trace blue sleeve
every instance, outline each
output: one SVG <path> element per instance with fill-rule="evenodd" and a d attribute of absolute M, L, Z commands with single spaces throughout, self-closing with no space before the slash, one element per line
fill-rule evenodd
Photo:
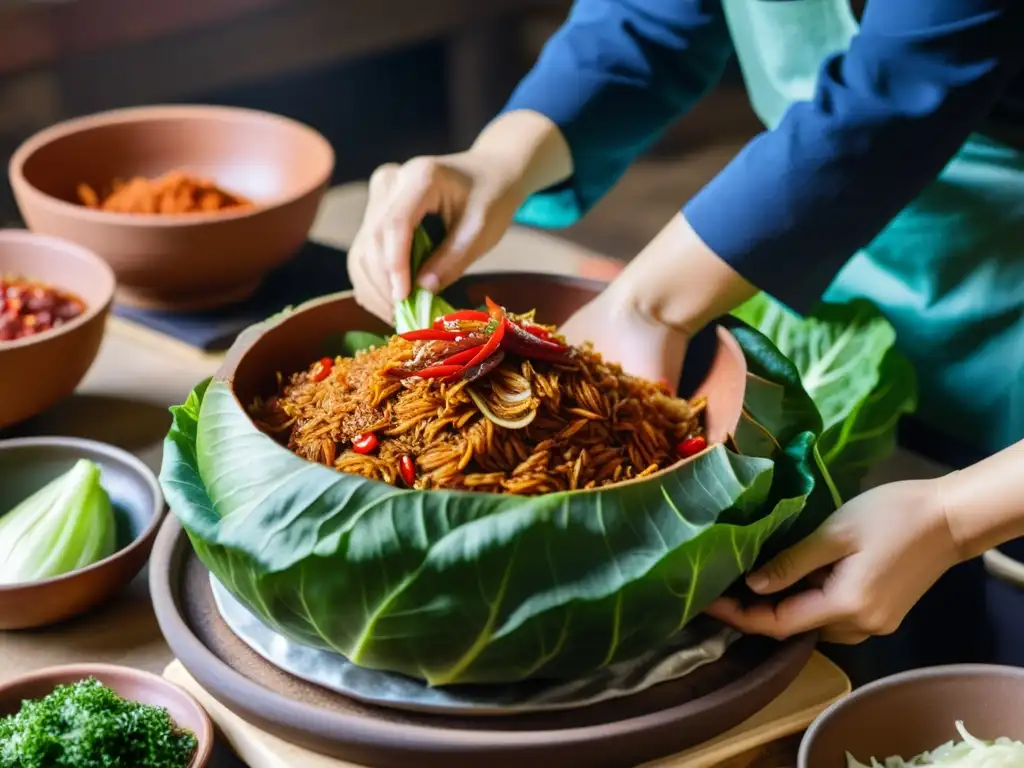
<path fill-rule="evenodd" d="M 719 78 L 733 50 L 719 0 L 576 0 L 567 21 L 548 43 L 535 66 L 513 94 L 504 111 L 527 109 L 542 113 L 558 125 L 572 150 L 574 173 L 569 181 L 530 197 L 516 218 L 521 222 L 550 227 L 571 225 L 614 184 L 634 159 L 657 139 L 663 130 L 688 110 Z"/>
<path fill-rule="evenodd" d="M 810 308 L 851 255 L 866 245 L 937 176 L 992 109 L 1004 89 L 1020 70 L 1024 45 L 1024 3 L 1019 0 L 871 0 L 867 6 L 859 32 L 846 52 L 824 62 L 812 100 L 793 104 L 774 130 L 759 135 L 684 208 L 685 217 L 706 244 L 754 284 L 800 311 Z"/>

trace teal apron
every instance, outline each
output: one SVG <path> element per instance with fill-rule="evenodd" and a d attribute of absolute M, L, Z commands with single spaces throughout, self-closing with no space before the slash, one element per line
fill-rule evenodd
<path fill-rule="evenodd" d="M 840 301 L 863 296 L 878 304 L 897 329 L 900 348 L 915 364 L 922 392 L 918 417 L 933 428 L 988 454 L 1024 438 L 1024 152 L 977 134 L 970 138 L 940 176 L 865 249 L 853 256 L 827 291 L 826 299 Z M 903 629 L 892 638 L 879 638 L 842 657 L 860 681 L 909 667 L 957 661 L 992 661 L 1024 665 L 1024 594 L 988 579 L 979 561 L 953 569 L 909 615 Z M 753 108 L 768 127 L 775 126 L 793 101 L 810 99 L 823 58 L 846 49 L 859 28 L 846 0 L 724 0 L 724 8 Z"/>
<path fill-rule="evenodd" d="M 897 329 L 900 347 L 912 359 L 919 374 L 921 395 L 919 417 L 931 426 L 985 452 L 992 453 L 1024 438 L 1024 152 L 977 134 L 971 137 L 937 180 L 909 206 L 865 249 L 853 256 L 827 292 L 826 299 L 840 301 L 863 296 L 879 305 Z M 777 124 L 792 102 L 811 99 L 820 66 L 826 56 L 846 49 L 859 28 L 846 0 L 723 0 L 726 16 L 753 108 L 769 129 Z"/>

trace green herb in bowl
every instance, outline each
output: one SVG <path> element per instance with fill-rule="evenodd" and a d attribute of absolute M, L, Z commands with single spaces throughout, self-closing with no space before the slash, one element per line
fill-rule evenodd
<path fill-rule="evenodd" d="M 176 726 L 166 709 L 126 700 L 94 678 L 88 678 L 75 683 L 57 686 L 46 698 L 24 702 L 17 713 L 0 719 L 0 765 L 4 768 L 168 768 L 188 768 L 198 745 L 195 735 Z"/>

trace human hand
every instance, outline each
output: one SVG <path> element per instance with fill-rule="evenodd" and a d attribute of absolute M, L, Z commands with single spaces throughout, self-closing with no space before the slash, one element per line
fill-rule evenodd
<path fill-rule="evenodd" d="M 861 495 L 844 505 L 813 534 L 747 577 L 747 586 L 760 595 L 773 595 L 807 578 L 807 588 L 774 604 L 756 604 L 744 607 L 731 598 L 718 599 L 706 612 L 746 633 L 767 635 L 780 639 L 819 628 L 825 641 L 854 645 L 870 636 L 891 634 L 899 627 L 906 614 L 945 571 L 963 559 L 961 549 L 949 526 L 938 481 L 904 481 L 881 486 Z"/>
<path fill-rule="evenodd" d="M 505 233 L 525 195 L 517 173 L 499 157 L 472 151 L 437 157 L 418 157 L 400 166 L 392 164 L 379 167 L 371 177 L 367 210 L 362 225 L 349 252 L 348 269 L 358 303 L 387 322 L 392 322 L 395 302 L 406 298 L 411 290 L 410 255 L 413 233 L 425 215 L 432 213 L 441 215 L 448 233 L 418 274 L 419 285 L 434 294 L 459 277 L 468 266 L 494 246 Z"/>
<path fill-rule="evenodd" d="M 631 298 L 626 284 L 617 280 L 596 298 L 576 312 L 560 329 L 570 344 L 578 345 L 589 340 L 606 361 L 619 363 L 627 373 L 654 381 L 666 381 L 673 389 L 680 378 L 689 340 L 688 334 L 665 324 L 645 314 Z"/>
<path fill-rule="evenodd" d="M 726 264 L 704 244 L 680 213 L 674 217 L 599 297 L 576 313 L 561 329 L 572 344 L 590 339 L 606 359 L 620 363 L 627 372 L 657 381 L 678 382 L 690 337 L 702 328 L 755 294 L 757 290 Z"/>

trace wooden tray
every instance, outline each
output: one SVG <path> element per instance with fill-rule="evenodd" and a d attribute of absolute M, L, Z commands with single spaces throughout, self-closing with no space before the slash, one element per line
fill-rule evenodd
<path fill-rule="evenodd" d="M 629 698 L 575 710 L 486 720 L 428 715 L 367 706 L 291 677 L 264 661 L 229 631 L 216 610 L 206 570 L 195 556 L 176 518 L 167 519 L 155 545 L 150 567 L 151 592 L 159 624 L 176 657 L 203 688 L 246 721 L 292 744 L 354 763 L 385 768 L 437 765 L 449 768 L 486 765 L 490 768 L 521 768 L 527 760 L 536 765 L 629 766 L 673 754 L 725 732 L 770 703 L 798 676 L 813 652 L 814 637 L 802 637 L 781 644 L 761 638 L 743 638 L 718 663 L 699 669 L 693 674 Z"/>
<path fill-rule="evenodd" d="M 645 768 L 751 768 L 763 765 L 782 765 L 786 762 L 768 762 L 776 752 L 784 754 L 791 737 L 802 732 L 826 707 L 850 692 L 850 681 L 837 666 L 816 652 L 795 681 L 772 703 L 744 722 L 708 742 L 674 755 L 645 764 Z M 318 754 L 286 742 L 248 723 L 214 698 L 197 683 L 179 662 L 175 660 L 164 672 L 164 677 L 191 692 L 209 712 L 225 740 L 250 768 L 363 768 L 354 763 Z"/>

